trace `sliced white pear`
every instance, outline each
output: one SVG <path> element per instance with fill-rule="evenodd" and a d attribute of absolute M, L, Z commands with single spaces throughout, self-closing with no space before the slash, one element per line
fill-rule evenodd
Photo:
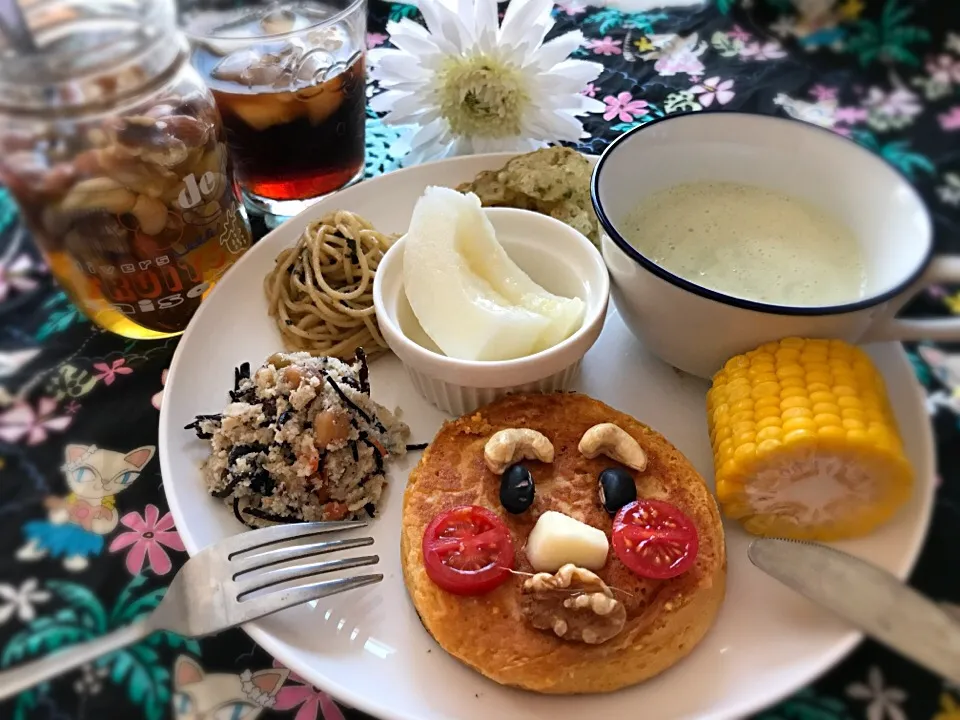
<path fill-rule="evenodd" d="M 483 211 L 479 199 L 473 194 L 462 195 L 451 190 L 445 192 L 460 196 L 450 200 L 460 204 L 467 217 L 467 232 L 457 236 L 458 249 L 475 273 L 486 280 L 495 291 L 511 302 L 548 318 L 551 322 L 534 344 L 534 352 L 554 346 L 574 333 L 583 324 L 584 302 L 578 298 L 567 298 L 550 293 L 536 283 L 511 259 L 497 239 L 494 227 Z"/>
<path fill-rule="evenodd" d="M 505 360 L 529 355 L 550 322 L 546 317 L 514 304 L 495 291 L 486 280 L 472 271 L 464 256 L 459 252 L 457 238 L 468 231 L 463 203 L 451 202 L 450 193 L 462 199 L 461 194 L 442 188 L 428 188 L 415 206 L 405 242 L 403 261 L 403 282 L 408 301 L 423 330 L 447 356 L 467 360 Z"/>

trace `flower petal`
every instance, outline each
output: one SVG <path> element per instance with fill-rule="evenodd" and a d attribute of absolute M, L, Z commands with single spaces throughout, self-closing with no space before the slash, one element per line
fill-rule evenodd
<path fill-rule="evenodd" d="M 391 51 L 391 54 L 384 53 L 376 67 L 377 72 L 374 77 L 387 87 L 391 77 L 407 80 L 414 80 L 422 78 L 422 70 L 416 64 L 411 62 L 409 56 L 399 51 Z"/>
<path fill-rule="evenodd" d="M 316 690 L 312 696 L 305 701 L 294 718 L 294 720 L 318 720 L 319 702 L 319 695 Z M 324 715 L 323 720 L 328 720 Z"/>
<path fill-rule="evenodd" d="M 50 397 L 41 397 L 38 402 L 37 411 L 37 415 L 41 417 L 48 415 L 56 409 L 57 401 Z"/>
<path fill-rule="evenodd" d="M 0 606 L 0 625 L 1 625 L 8 621 L 13 615 L 17 607 L 16 603 L 11 603 L 4 605 Z"/>
<path fill-rule="evenodd" d="M 141 539 L 141 535 L 136 532 L 125 532 L 116 536 L 112 541 L 108 548 L 109 552 L 117 552 L 128 547 Z"/>
<path fill-rule="evenodd" d="M 70 425 L 72 421 L 72 417 L 68 416 L 62 416 L 58 417 L 52 418 L 43 421 L 43 427 L 50 430 L 62 431 Z"/>
<path fill-rule="evenodd" d="M 343 713 L 333 700 L 329 694 L 320 691 L 319 696 L 320 707 L 324 720 L 346 720 Z"/>
<path fill-rule="evenodd" d="M 32 408 L 23 401 L 19 401 L 13 408 L 0 415 L 0 424 L 7 425 L 32 425 L 36 416 Z"/>
<path fill-rule="evenodd" d="M 146 546 L 149 542 L 141 538 L 135 543 L 127 554 L 125 564 L 128 571 L 132 575 L 138 575 L 143 567 L 146 551 Z"/>
<path fill-rule="evenodd" d="M 156 530 L 157 522 L 159 518 L 159 510 L 154 504 L 148 504 L 144 510 L 144 521 L 147 531 L 152 531 Z"/>
<path fill-rule="evenodd" d="M 0 439 L 1 439 L 7 442 L 13 443 L 17 442 L 27 434 L 29 429 L 25 427 L 0 427 Z"/>
<path fill-rule="evenodd" d="M 146 531 L 147 527 L 145 520 L 136 511 L 131 511 L 120 518 L 120 523 L 140 534 Z"/>
<path fill-rule="evenodd" d="M 563 61 L 583 43 L 583 36 L 580 30 L 568 32 L 545 43 L 533 56 L 529 65 L 533 65 L 541 71 L 547 71 Z"/>
<path fill-rule="evenodd" d="M 528 43 L 539 44 L 553 24 L 552 18 L 548 21 L 553 4 L 552 0 L 512 0 L 508 6 L 498 34 L 498 42 L 508 47 L 517 48 Z"/>
<path fill-rule="evenodd" d="M 272 709 L 276 711 L 281 711 L 290 710 L 304 703 L 307 699 L 316 694 L 312 687 L 307 685 L 286 684 L 277 694 Z"/>
<path fill-rule="evenodd" d="M 157 575 L 164 575 L 170 572 L 172 568 L 172 563 L 167 553 L 159 543 L 152 540 L 147 543 L 147 550 L 149 562 L 151 567 Z"/>
<path fill-rule="evenodd" d="M 185 548 L 178 532 L 173 531 L 157 532 L 153 539 L 172 550 L 185 551 Z"/>
<path fill-rule="evenodd" d="M 167 512 L 164 516 L 159 519 L 154 528 L 154 531 L 158 533 L 171 530 L 174 526 L 175 522 L 171 513 Z"/>
<path fill-rule="evenodd" d="M 392 44 L 397 48 L 418 58 L 428 54 L 442 53 L 442 49 L 438 44 L 439 38 L 430 34 L 426 29 L 419 25 L 412 22 L 408 24 L 400 23 L 388 23 L 388 30 Z"/>

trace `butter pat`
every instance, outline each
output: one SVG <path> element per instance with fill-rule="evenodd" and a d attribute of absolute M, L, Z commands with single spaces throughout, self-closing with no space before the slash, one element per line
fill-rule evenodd
<path fill-rule="evenodd" d="M 599 570 L 605 565 L 609 548 L 608 540 L 604 532 L 559 512 L 548 511 L 540 516 L 529 536 L 525 550 L 528 560 L 536 571 L 554 573 L 562 566 L 569 563 L 590 570 Z"/>

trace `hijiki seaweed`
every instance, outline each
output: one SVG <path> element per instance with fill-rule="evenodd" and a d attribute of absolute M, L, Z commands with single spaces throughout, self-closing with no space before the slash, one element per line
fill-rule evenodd
<path fill-rule="evenodd" d="M 304 521 L 301 513 L 276 514 L 259 507 L 250 507 L 246 503 L 258 503 L 273 497 L 279 482 L 263 465 L 269 461 L 275 469 L 277 456 L 273 449 L 278 449 L 290 467 L 299 460 L 297 454 L 287 442 L 275 440 L 267 444 L 258 442 L 235 445 L 230 449 L 221 478 L 227 480 L 224 486 L 210 491 L 215 498 L 226 499 L 233 495 L 242 482 L 260 497 L 245 495 L 235 497 L 232 504 L 234 513 L 245 525 L 253 526 L 246 516 L 273 523 Z M 357 377 L 348 376 L 337 364 L 337 379 L 330 373 L 333 369 L 327 358 L 315 358 L 322 366 L 310 368 L 335 393 L 350 425 L 358 431 L 356 438 L 346 441 L 355 464 L 360 461 L 359 443 L 363 443 L 371 449 L 374 468 L 362 476 L 355 487 L 362 487 L 372 478 L 377 477 L 383 482 L 387 429 L 377 416 L 363 409 L 347 395 L 340 383 L 367 395 L 370 389 L 367 359 L 362 349 L 358 349 L 353 367 Z M 288 405 L 296 387 L 273 398 L 260 398 L 256 380 L 251 377 L 251 365 L 246 362 L 235 368 L 233 389 L 229 393 L 230 402 L 259 406 L 258 428 L 273 428 L 277 434 L 298 412 L 291 407 L 278 412 L 278 399 Z M 199 415 L 184 428 L 194 430 L 198 438 L 208 440 L 223 426 L 223 413 Z M 324 395 L 318 391 L 317 396 L 303 407 L 300 428 L 305 432 L 311 428 L 320 409 L 310 409 Z M 320 478 L 316 483 L 325 482 L 325 463 L 329 453 L 326 448 L 317 447 L 318 457 L 316 469 L 310 477 Z M 373 518 L 376 510 L 375 502 L 367 502 L 361 509 Z M 379 483 L 372 496 L 375 501 L 381 492 Z M 404 445 L 394 446 L 392 452 L 404 452 Z M 327 492 L 317 483 L 317 494 Z M 272 505 L 273 509 L 288 500 Z"/>

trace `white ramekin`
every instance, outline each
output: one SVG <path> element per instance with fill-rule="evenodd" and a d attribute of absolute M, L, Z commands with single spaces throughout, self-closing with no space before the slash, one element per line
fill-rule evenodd
<path fill-rule="evenodd" d="M 508 393 L 560 391 L 568 389 L 576 378 L 582 358 L 599 336 L 605 318 L 609 294 L 609 276 L 601 255 L 585 236 L 558 220 L 530 211 L 507 208 L 484 209 L 497 233 L 497 237 L 511 258 L 536 282 L 550 292 L 568 297 L 577 296 L 585 302 L 585 316 L 582 327 L 558 345 L 530 356 L 506 361 L 470 361 L 451 358 L 440 353 L 416 323 L 403 288 L 403 252 L 405 238 L 399 239 L 384 256 L 375 276 L 373 293 L 377 319 L 385 341 L 401 361 L 415 387 L 432 404 L 453 415 L 463 415 Z"/>

